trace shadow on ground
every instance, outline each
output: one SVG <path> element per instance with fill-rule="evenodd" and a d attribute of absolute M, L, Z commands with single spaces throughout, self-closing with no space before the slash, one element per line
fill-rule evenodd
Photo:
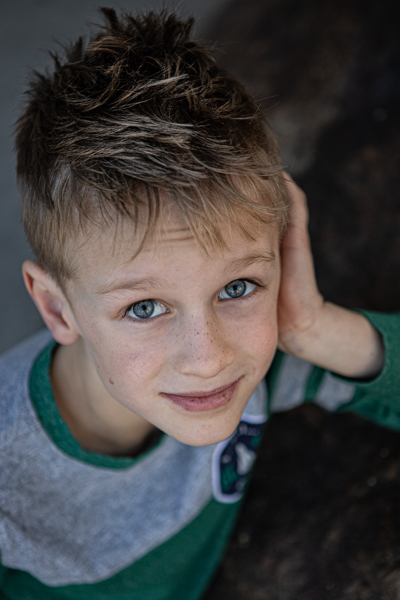
<path fill-rule="evenodd" d="M 400 551 L 399 533 L 400 529 L 400 462 L 400 441 L 398 432 L 390 432 L 351 414 L 331 415 L 314 406 L 306 406 L 285 414 L 275 415 L 270 423 L 244 510 L 224 562 L 206 599 L 253 600 L 393 600 L 399 599 Z"/>
<path fill-rule="evenodd" d="M 324 297 L 345 306 L 387 311 L 400 309 L 400 40 L 397 2 L 362 0 L 269 0 L 232 0 L 206 37 L 217 41 L 219 59 L 262 103 L 280 139 L 284 164 L 307 193 L 311 213 L 310 228 L 318 281 Z M 253 600 L 395 600 L 400 597 L 400 479 L 399 474 L 400 434 L 383 429 L 354 415 L 329 415 L 317 407 L 308 406 L 272 418 L 242 517 L 223 565 L 206 599 Z"/>

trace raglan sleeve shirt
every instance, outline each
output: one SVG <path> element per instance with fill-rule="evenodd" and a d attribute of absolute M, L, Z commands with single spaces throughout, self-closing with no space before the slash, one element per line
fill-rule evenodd
<path fill-rule="evenodd" d="M 266 379 L 250 398 L 236 432 L 227 440 L 213 446 L 198 448 L 183 445 L 165 434 L 154 447 L 136 459 L 119 459 L 85 452 L 72 437 L 56 408 L 48 374 L 54 344 L 47 333 L 32 338 L 0 359 L 0 597 L 9 600 L 199 600 L 204 593 L 221 559 L 235 523 L 268 416 L 273 412 L 287 410 L 306 402 L 313 402 L 332 412 L 352 411 L 391 429 L 400 430 L 400 313 L 387 314 L 363 312 L 382 335 L 385 349 L 385 362 L 382 372 L 370 382 L 346 379 L 278 351 Z"/>
<path fill-rule="evenodd" d="M 394 430 L 400 430 L 400 313 L 382 313 L 367 311 L 360 311 L 372 324 L 382 336 L 385 354 L 384 366 L 380 374 L 372 380 L 361 380 L 347 379 L 278 351 L 268 374 L 270 413 L 290 409 L 304 402 L 313 402 L 328 410 L 337 412 L 352 411 L 376 423 Z"/>

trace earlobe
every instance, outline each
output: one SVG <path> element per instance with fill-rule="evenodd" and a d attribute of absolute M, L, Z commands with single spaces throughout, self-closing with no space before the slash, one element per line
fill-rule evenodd
<path fill-rule="evenodd" d="M 22 269 L 24 281 L 27 289 L 47 326 L 50 330 L 55 340 L 61 344 L 66 345 L 74 343 L 79 338 L 79 332 L 68 301 L 65 295 L 57 283 L 34 261 L 28 260 L 23 263 Z"/>

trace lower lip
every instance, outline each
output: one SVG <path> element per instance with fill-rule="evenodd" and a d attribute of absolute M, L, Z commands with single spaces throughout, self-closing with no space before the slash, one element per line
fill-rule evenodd
<path fill-rule="evenodd" d="M 231 401 L 239 381 L 238 379 L 233 384 L 221 391 L 211 395 L 202 397 L 188 396 L 183 396 L 164 393 L 162 395 L 170 400 L 175 404 L 188 411 L 193 412 L 210 411 L 225 406 Z"/>

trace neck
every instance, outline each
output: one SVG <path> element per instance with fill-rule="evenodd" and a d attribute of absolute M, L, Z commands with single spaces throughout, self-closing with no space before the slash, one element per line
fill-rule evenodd
<path fill-rule="evenodd" d="M 85 450 L 104 454 L 126 456 L 134 456 L 144 449 L 147 440 L 155 430 L 154 426 L 121 404 L 108 393 L 101 381 L 90 357 L 83 340 L 79 338 L 75 343 L 68 346 L 59 346 L 56 351 L 51 365 L 50 374 L 54 398 L 61 416 L 68 426 L 74 438 Z"/>

